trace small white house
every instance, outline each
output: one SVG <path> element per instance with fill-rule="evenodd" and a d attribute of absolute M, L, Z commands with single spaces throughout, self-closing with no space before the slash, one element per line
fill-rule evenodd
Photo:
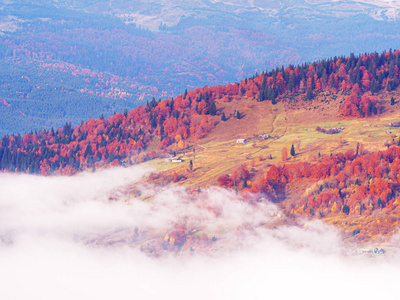
<path fill-rule="evenodd" d="M 184 162 L 184 160 L 182 158 L 178 157 L 169 157 L 165 159 L 166 162 L 170 162 L 177 163 Z"/>
<path fill-rule="evenodd" d="M 184 161 L 182 159 L 178 157 L 178 158 L 171 159 L 173 160 L 170 162 L 176 163 L 180 163 Z"/>
<path fill-rule="evenodd" d="M 180 163 L 185 161 L 181 159 L 183 158 L 177 157 L 169 157 L 164 160 L 167 162 Z"/>
<path fill-rule="evenodd" d="M 245 139 L 237 139 L 236 143 L 242 144 L 246 144 L 247 142 L 247 140 Z"/>

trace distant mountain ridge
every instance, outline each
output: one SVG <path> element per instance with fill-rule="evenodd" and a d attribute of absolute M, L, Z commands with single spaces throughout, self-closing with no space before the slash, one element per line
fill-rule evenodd
<path fill-rule="evenodd" d="M 387 1 L 383 0 L 377 1 L 368 0 L 352 1 L 303 0 L 301 1 L 288 0 L 282 1 L 271 1 L 257 0 L 253 1 L 247 0 L 229 0 L 231 1 L 217 0 L 173 1 L 167 0 L 145 1 L 141 0 L 133 1 L 120 0 L 112 1 L 80 1 L 70 0 L 58 1 L 52 0 L 55 5 L 92 12 L 110 14 L 120 17 L 128 23 L 133 22 L 137 24 L 156 31 L 161 23 L 171 26 L 177 25 L 183 16 L 199 17 L 202 15 L 212 14 L 213 10 L 222 13 L 233 13 L 248 12 L 262 14 L 266 16 L 277 17 L 286 17 L 319 18 L 328 16 L 341 18 L 357 15 L 366 15 L 377 20 L 398 21 L 400 9 L 400 1 L 396 0 L 392 1 Z"/>
<path fill-rule="evenodd" d="M 280 21 L 287 18 L 321 19 L 326 17 L 335 18 L 351 17 L 357 15 L 365 15 L 376 20 L 396 22 L 399 20 L 400 8 L 400 1 L 396 0 L 391 1 L 381 0 L 376 1 L 368 0 L 350 1 L 328 0 L 304 0 L 298 1 L 294 0 L 274 1 L 254 0 L 232 0 L 228 1 L 220 0 L 201 0 L 187 1 L 153 0 L 148 1 L 140 0 L 133 1 L 121 0 L 108 1 L 104 0 L 83 0 L 79 1 L 73 0 L 22 1 L 17 0 L 8 2 L 8 4 L 33 4 L 43 6 L 50 6 L 79 10 L 89 13 L 94 13 L 112 15 L 120 18 L 127 23 L 133 23 L 152 30 L 158 30 L 162 23 L 170 27 L 175 26 L 185 17 L 208 17 L 215 14 L 226 14 L 237 15 L 247 13 L 262 17 L 273 17 Z"/>

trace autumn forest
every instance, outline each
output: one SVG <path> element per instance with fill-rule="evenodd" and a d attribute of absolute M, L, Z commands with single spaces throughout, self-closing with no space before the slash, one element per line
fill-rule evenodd
<path fill-rule="evenodd" d="M 367 118 L 380 115 L 384 108 L 380 94 L 396 91 L 400 81 L 400 51 L 391 50 L 380 54 L 376 53 L 331 58 L 308 64 L 278 68 L 243 80 L 239 83 L 209 87 L 197 88 L 171 99 L 154 99 L 130 111 L 125 111 L 106 118 L 91 119 L 77 126 L 72 126 L 68 122 L 61 128 L 31 132 L 23 135 L 5 135 L 0 142 L 0 169 L 4 172 L 13 172 L 46 175 L 71 175 L 84 170 L 94 170 L 111 166 L 126 166 L 151 160 L 175 156 L 196 150 L 195 144 L 205 138 L 222 124 L 234 120 L 246 119 L 248 112 L 237 109 L 233 112 L 226 109 L 233 103 L 252 103 L 255 108 L 263 103 L 273 108 L 279 104 L 297 106 L 306 105 L 326 93 L 344 96 L 338 110 L 333 113 L 343 120 Z M 324 218 L 338 214 L 359 216 L 369 215 L 376 210 L 394 211 L 400 202 L 400 148 L 395 139 L 384 146 L 388 149 L 372 152 L 366 149 L 362 143 L 343 153 L 320 154 L 311 161 L 291 162 L 289 158 L 297 155 L 294 146 L 288 151 L 285 147 L 278 162 L 256 168 L 249 163 L 241 163 L 232 173 L 215 175 L 212 180 L 216 185 L 246 193 L 262 195 L 284 207 L 289 215 L 302 214 Z M 285 200 L 292 185 L 305 180 L 315 183 L 296 202 Z M 190 159 L 190 170 L 179 169 L 163 175 L 170 182 L 185 181 L 193 172 L 193 163 Z M 359 229 L 353 229 L 352 234 L 360 233 Z M 267 159 L 260 156 L 258 162 Z M 396 103 L 392 96 L 391 105 Z M 390 232 L 390 226 L 385 229 Z"/>

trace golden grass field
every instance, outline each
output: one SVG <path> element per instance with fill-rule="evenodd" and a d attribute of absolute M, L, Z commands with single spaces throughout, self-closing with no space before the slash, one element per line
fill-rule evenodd
<path fill-rule="evenodd" d="M 400 92 L 387 93 L 383 91 L 380 95 L 384 109 L 382 115 L 365 118 L 344 118 L 339 115 L 339 107 L 345 96 L 340 93 L 334 94 L 321 93 L 316 98 L 309 102 L 298 100 L 298 104 L 292 104 L 286 99 L 273 106 L 269 101 L 257 102 L 253 99 L 241 98 L 228 103 L 217 102 L 217 107 L 220 112 L 224 111 L 226 116 L 230 116 L 225 122 L 221 122 L 219 116 L 214 117 L 219 123 L 211 133 L 201 140 L 188 140 L 188 149 L 182 151 L 179 155 L 185 161 L 181 163 L 173 163 L 167 162 L 163 159 L 156 159 L 146 163 L 158 171 L 170 173 L 174 172 L 188 174 L 189 160 L 193 161 L 194 169 L 181 184 L 188 188 L 215 185 L 217 177 L 224 174 L 229 174 L 241 164 L 245 163 L 251 168 L 267 171 L 270 164 L 281 164 L 282 150 L 285 146 L 289 154 L 288 162 L 313 161 L 319 154 L 326 155 L 344 152 L 350 149 L 355 149 L 358 142 L 362 143 L 367 151 L 382 150 L 386 148 L 385 143 L 399 140 L 399 128 L 389 128 L 388 123 L 400 121 L 400 102 L 391 107 L 390 102 L 391 96 L 400 99 Z M 329 135 L 316 131 L 317 126 L 322 128 L 345 127 L 343 131 L 337 134 Z M 239 119 L 234 118 L 230 115 L 237 109 L 242 113 L 243 117 Z M 272 138 L 265 140 L 254 138 L 261 134 L 269 134 Z M 235 140 L 244 138 L 248 139 L 247 144 L 238 144 Z M 290 150 L 292 143 L 296 151 L 296 157 L 290 156 Z M 264 160 L 260 161 L 260 155 Z"/>

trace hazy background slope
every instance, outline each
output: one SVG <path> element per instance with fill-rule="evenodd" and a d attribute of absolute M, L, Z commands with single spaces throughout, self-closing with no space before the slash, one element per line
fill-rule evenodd
<path fill-rule="evenodd" d="M 0 135 L 8 133 L 25 132 L 38 128 L 63 125 L 67 121 L 77 124 L 82 120 L 132 108 L 152 97 L 169 97 L 198 86 L 224 84 L 241 80 L 258 72 L 278 66 L 306 62 L 335 56 L 377 51 L 399 47 L 400 42 L 398 31 L 399 1 L 234 1 L 119 1 L 87 0 L 32 1 L 8 1 L 0 4 L 0 86 Z"/>

